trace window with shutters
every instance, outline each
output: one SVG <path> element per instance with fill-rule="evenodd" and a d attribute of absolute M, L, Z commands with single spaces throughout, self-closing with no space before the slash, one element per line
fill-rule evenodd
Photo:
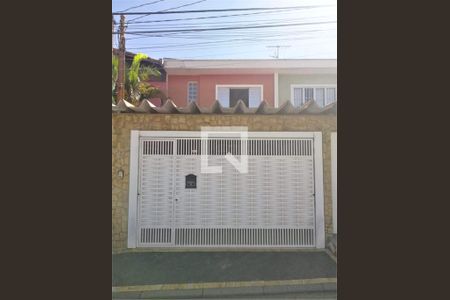
<path fill-rule="evenodd" d="M 220 103 L 224 107 L 231 107 L 235 106 L 238 101 L 242 100 L 247 107 L 258 107 L 263 100 L 263 85 L 251 85 L 242 84 L 238 85 L 216 85 L 216 98 Z"/>
<path fill-rule="evenodd" d="M 291 85 L 291 101 L 294 106 L 299 107 L 303 105 L 310 100 L 314 100 L 318 105 L 322 107 L 337 101 L 336 86 L 326 85 L 313 85 L 315 86 L 307 85 Z"/>
<path fill-rule="evenodd" d="M 187 91 L 188 98 L 188 102 L 198 101 L 198 83 L 193 81 L 190 82 L 188 82 L 188 93 Z"/>

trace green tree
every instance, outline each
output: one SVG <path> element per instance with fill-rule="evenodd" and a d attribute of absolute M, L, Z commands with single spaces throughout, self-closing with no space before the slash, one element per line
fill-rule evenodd
<path fill-rule="evenodd" d="M 147 59 L 147 55 L 138 52 L 134 57 L 130 66 L 126 68 L 125 75 L 125 99 L 133 104 L 138 105 L 140 101 L 146 98 L 159 97 L 164 97 L 163 93 L 158 88 L 151 86 L 147 81 L 152 76 L 160 76 L 160 72 L 155 68 L 148 66 L 141 66 L 142 60 Z M 115 98 L 115 92 L 117 79 L 118 63 L 117 57 L 113 59 L 113 103 Z"/>
<path fill-rule="evenodd" d="M 126 75 L 127 79 L 125 84 L 126 88 L 127 97 L 132 103 L 137 104 L 151 91 L 149 84 L 144 81 L 148 80 L 152 76 L 159 76 L 160 72 L 155 68 L 147 66 L 141 66 L 142 60 L 149 58 L 146 54 L 139 53 L 134 56 L 131 66 L 127 70 Z"/>

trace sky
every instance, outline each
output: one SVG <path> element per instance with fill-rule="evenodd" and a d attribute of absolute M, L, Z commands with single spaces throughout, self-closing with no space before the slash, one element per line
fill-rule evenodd
<path fill-rule="evenodd" d="M 337 59 L 337 21 L 336 0 L 191 0 L 112 0 L 112 12 L 118 12 L 136 6 L 147 4 L 141 7 L 128 10 L 127 12 L 143 12 L 167 10 L 171 11 L 213 9 L 230 9 L 235 8 L 305 6 L 301 8 L 281 11 L 250 11 L 151 15 L 143 17 L 139 15 L 127 15 L 126 42 L 127 51 L 146 54 L 153 58 L 204 59 L 271 59 L 275 54 L 275 48 L 267 46 L 279 46 L 279 59 L 304 59 L 327 58 Z M 245 27 L 244 29 L 234 30 L 201 31 L 193 32 L 138 33 L 142 31 L 153 31 L 201 28 L 214 28 L 217 27 Z M 246 28 L 250 26 L 280 25 L 281 24 L 300 24 L 302 25 L 268 28 Z M 114 37 L 114 46 L 117 47 L 117 37 Z M 237 16 L 219 17 L 225 15 L 241 15 Z M 205 19 L 185 20 L 200 17 Z M 115 21 L 119 22 L 119 16 L 115 16 Z M 323 23 L 321 24 L 303 24 L 305 23 Z M 195 2 L 200 2 L 192 5 L 188 5 Z M 183 5 L 189 6 L 175 8 Z"/>

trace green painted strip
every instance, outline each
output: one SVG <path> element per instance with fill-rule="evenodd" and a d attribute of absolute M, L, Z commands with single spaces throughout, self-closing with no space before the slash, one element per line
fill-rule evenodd
<path fill-rule="evenodd" d="M 304 279 L 282 280 L 258 281 L 246 281 L 224 282 L 193 283 L 168 284 L 146 285 L 113 287 L 112 292 L 138 292 L 153 291 L 176 290 L 202 289 L 223 288 L 249 287 L 272 286 L 297 285 L 322 284 L 329 283 L 337 283 L 337 278 L 322 278 Z"/>

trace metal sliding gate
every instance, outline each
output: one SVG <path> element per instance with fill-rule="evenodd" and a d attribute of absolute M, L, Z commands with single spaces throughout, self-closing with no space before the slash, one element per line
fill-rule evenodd
<path fill-rule="evenodd" d="M 212 138 L 205 140 L 198 138 L 163 138 L 141 137 L 139 141 L 139 167 L 137 215 L 137 247 L 315 247 L 315 194 L 314 171 L 314 142 L 312 138 L 256 138 L 250 137 L 245 141 L 234 138 Z M 241 173 L 225 159 L 225 154 L 230 153 L 239 159 L 241 152 L 241 143 L 245 143 L 248 156 L 248 173 Z M 202 143 L 208 143 L 208 165 L 222 166 L 222 173 L 201 173 L 201 159 Z"/>

